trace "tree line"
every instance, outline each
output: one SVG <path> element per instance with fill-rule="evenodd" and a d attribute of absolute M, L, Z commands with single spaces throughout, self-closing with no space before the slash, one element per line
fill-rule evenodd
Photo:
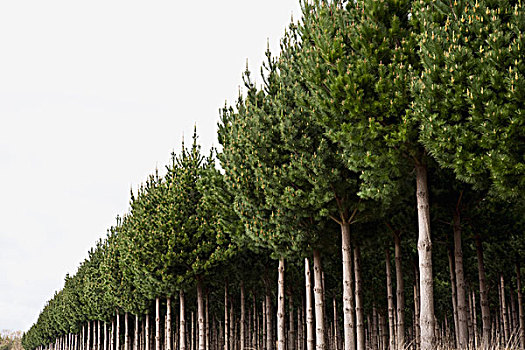
<path fill-rule="evenodd" d="M 520 262 L 525 261 L 524 209 L 525 153 L 524 16 L 522 1 L 425 0 L 333 1 L 302 1 L 302 17 L 286 29 L 278 57 L 268 51 L 261 72 L 263 83 L 257 87 L 247 66 L 243 76 L 245 91 L 234 105 L 221 108 L 218 129 L 219 150 L 203 156 L 195 132 L 190 146 L 173 155 L 164 177 L 155 172 L 131 195 L 129 212 L 119 218 L 72 276 L 66 276 L 64 288 L 47 303 L 35 324 L 22 338 L 26 350 L 154 350 L 341 349 L 434 349 L 439 346 L 458 348 L 501 346 L 525 347 L 525 320 Z"/>

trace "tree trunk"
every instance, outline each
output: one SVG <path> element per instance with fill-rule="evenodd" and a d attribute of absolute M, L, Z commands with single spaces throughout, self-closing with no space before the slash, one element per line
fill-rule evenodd
<path fill-rule="evenodd" d="M 240 350 L 244 350 L 245 348 L 245 341 L 246 343 L 245 334 L 245 325 L 246 321 L 245 308 L 245 294 L 244 285 L 243 281 L 241 281 L 240 290 L 240 305 L 241 309 L 240 322 Z"/>
<path fill-rule="evenodd" d="M 192 310 L 191 315 L 191 319 L 190 338 L 190 350 L 195 350 L 195 326 L 194 313 Z"/>
<path fill-rule="evenodd" d="M 265 304 L 266 310 L 266 349 L 269 350 L 273 350 L 273 342 L 272 321 L 271 302 L 271 298 L 269 286 L 267 286 L 266 289 L 266 300 Z"/>
<path fill-rule="evenodd" d="M 521 280 L 521 274 L 519 260 L 516 264 L 516 277 L 517 281 L 518 303 L 518 310 L 519 326 L 519 330 L 520 348 L 525 350 L 525 316 L 523 304 L 523 298 Z"/>
<path fill-rule="evenodd" d="M 145 325 L 145 350 L 150 350 L 150 335 L 149 314 L 146 314 L 145 319 L 146 324 Z"/>
<path fill-rule="evenodd" d="M 139 324 L 138 315 L 135 315 L 135 321 L 134 338 L 134 350 L 139 350 Z"/>
<path fill-rule="evenodd" d="M 116 315 L 116 330 L 115 339 L 116 349 L 114 350 L 120 350 L 120 319 L 118 310 L 117 308 Z"/>
<path fill-rule="evenodd" d="M 224 350 L 228 350 L 230 349 L 229 344 L 229 332 L 228 311 L 228 283 L 226 280 L 225 284 L 224 303 L 224 313 L 225 311 L 224 318 Z"/>
<path fill-rule="evenodd" d="M 459 212 L 456 208 L 453 215 L 454 250 L 456 286 L 457 292 L 456 294 L 457 298 L 457 328 L 456 328 L 458 344 L 459 349 L 465 349 L 468 345 L 468 307 L 466 301 L 466 291 L 464 279 L 463 258 L 461 236 L 461 225 Z"/>
<path fill-rule="evenodd" d="M 395 253 L 395 258 L 396 280 L 396 291 L 397 313 L 397 346 L 399 350 L 404 350 L 405 344 L 405 326 L 404 322 L 405 316 L 405 306 L 404 287 L 404 283 L 402 269 L 401 242 L 399 233 L 394 233 Z"/>
<path fill-rule="evenodd" d="M 185 302 L 184 291 L 181 289 L 179 292 L 179 304 L 180 314 L 179 319 L 180 317 L 179 332 L 179 344 L 180 350 L 185 350 L 186 348 L 186 331 L 185 310 Z"/>
<path fill-rule="evenodd" d="M 101 324 L 99 319 L 97 322 L 97 350 L 101 350 Z"/>
<path fill-rule="evenodd" d="M 261 348 L 266 350 L 267 342 L 266 344 L 267 334 L 267 322 L 266 324 L 267 318 L 266 297 L 265 297 L 262 303 L 262 322 L 261 320 L 262 331 Z"/>
<path fill-rule="evenodd" d="M 87 347 L 86 345 L 87 350 L 91 350 L 91 323 L 89 320 L 87 323 Z"/>
<path fill-rule="evenodd" d="M 364 317 L 364 313 L 362 295 L 362 282 L 361 277 L 360 254 L 360 249 L 357 244 L 354 249 L 354 258 L 355 280 L 355 294 L 356 316 L 357 343 L 357 350 L 365 350 L 365 340 Z"/>
<path fill-rule="evenodd" d="M 205 329 L 204 325 L 205 321 L 204 302 L 202 286 L 202 280 L 199 278 L 197 278 L 197 305 L 198 311 L 197 309 L 198 331 L 198 350 L 205 350 Z"/>
<path fill-rule="evenodd" d="M 333 349 L 338 350 L 339 350 L 339 336 L 338 331 L 339 333 L 338 325 L 337 304 L 335 296 L 333 298 L 333 322 L 334 332 L 333 330 L 334 345 Z"/>
<path fill-rule="evenodd" d="M 455 339 L 455 347 L 459 347 L 460 342 L 459 337 L 458 311 L 457 310 L 457 290 L 455 278 L 455 270 L 454 265 L 453 254 L 451 250 L 449 250 L 448 253 L 449 266 L 451 286 L 451 291 L 453 310 L 454 329 Z"/>
<path fill-rule="evenodd" d="M 123 350 L 130 350 L 129 347 L 129 327 L 128 316 L 128 312 L 125 312 L 125 337 L 124 342 L 125 340 L 124 347 L 125 349 Z"/>
<path fill-rule="evenodd" d="M 314 333 L 314 318 L 312 298 L 311 273 L 308 258 L 305 258 L 305 274 L 306 296 L 306 322 L 307 350 L 313 350 L 315 346 Z"/>
<path fill-rule="evenodd" d="M 284 282 L 285 274 L 285 262 L 283 257 L 279 258 L 278 275 L 278 296 L 277 319 L 277 350 L 285 350 L 285 313 L 285 298 L 284 294 L 285 290 Z"/>
<path fill-rule="evenodd" d="M 420 339 L 421 341 L 420 334 L 420 308 L 419 279 L 419 272 L 417 267 L 415 267 L 414 272 L 415 277 L 414 292 L 414 313 L 415 321 L 414 319 L 415 327 L 415 342 L 416 350 L 420 350 Z"/>
<path fill-rule="evenodd" d="M 301 305 L 297 310 L 297 350 L 304 350 L 304 340 L 303 321 L 303 308 Z"/>
<path fill-rule="evenodd" d="M 417 163 L 416 168 L 417 202 L 418 214 L 418 253 L 419 259 L 420 281 L 421 305 L 420 309 L 421 315 L 420 319 L 421 335 L 421 350 L 430 350 L 435 349 L 436 345 L 434 330 L 435 326 L 434 307 L 433 284 L 432 261 L 432 247 L 430 225 L 429 202 L 428 196 L 427 173 L 426 166 Z"/>
<path fill-rule="evenodd" d="M 508 321 L 508 315 L 507 311 L 505 294 L 504 279 L 503 275 L 502 274 L 500 275 L 501 301 L 502 314 L 504 331 L 505 338 L 505 342 L 508 342 L 510 338 L 510 335 Z"/>
<path fill-rule="evenodd" d="M 316 336 L 316 350 L 326 350 L 325 338 L 324 309 L 323 299 L 322 278 L 322 274 L 321 259 L 319 251 L 315 249 L 313 252 L 314 258 L 314 288 L 315 310 Z"/>
<path fill-rule="evenodd" d="M 344 338 L 344 350 L 355 350 L 356 344 L 355 334 L 354 311 L 353 275 L 351 243 L 350 232 L 350 223 L 344 223 L 341 225 L 342 243 L 343 280 L 343 304 Z"/>
<path fill-rule="evenodd" d="M 370 333 L 371 341 L 371 345 L 372 349 L 376 349 L 378 348 L 378 344 L 377 339 L 378 339 L 377 334 L 377 329 L 378 325 L 377 320 L 377 312 L 376 308 L 375 303 L 373 303 L 372 310 L 372 314 L 371 335 Z"/>
<path fill-rule="evenodd" d="M 166 345 L 165 350 L 171 350 L 172 340 L 172 333 L 171 326 L 172 322 L 171 313 L 171 297 L 167 297 L 166 300 L 166 320 L 165 333 Z"/>
<path fill-rule="evenodd" d="M 293 299 L 293 295 L 291 291 L 289 289 L 288 300 L 289 317 L 288 338 L 288 346 L 287 350 L 295 350 L 295 333 L 294 320 Z"/>
<path fill-rule="evenodd" d="M 156 310 L 155 327 L 156 325 L 155 332 L 155 350 L 161 350 L 161 346 L 160 325 L 160 299 L 156 297 Z"/>
<path fill-rule="evenodd" d="M 108 340 L 107 331 L 107 324 L 108 323 L 104 322 L 104 343 L 103 350 L 108 350 L 107 347 L 107 338 Z M 71 348 L 70 350 L 72 350 Z"/>
<path fill-rule="evenodd" d="M 510 288 L 510 307 L 512 318 L 511 316 L 512 321 L 511 332 L 512 333 L 519 328 L 518 324 L 518 320 L 516 306 L 516 302 L 512 288 Z"/>
<path fill-rule="evenodd" d="M 478 338 L 479 340 L 478 333 L 477 315 L 476 304 L 476 295 L 474 289 L 472 292 L 473 313 L 473 320 L 474 340 L 474 346 L 477 350 L 478 346 Z"/>
<path fill-rule="evenodd" d="M 482 347 L 486 348 L 490 345 L 491 331 L 490 310 L 490 306 L 488 296 L 488 292 L 486 282 L 484 262 L 483 253 L 483 249 L 481 239 L 479 235 L 475 236 L 477 255 L 478 267 L 478 271 L 480 294 L 480 299 L 482 319 Z"/>
<path fill-rule="evenodd" d="M 208 294 L 207 292 L 205 299 L 205 334 L 206 332 L 205 339 L 205 348 L 206 350 L 210 350 L 210 332 L 209 313 L 209 299 Z"/>
<path fill-rule="evenodd" d="M 388 312 L 389 334 L 389 349 L 394 350 L 396 342 L 395 343 L 394 320 L 394 303 L 392 281 L 392 275 L 390 257 L 390 252 L 388 248 L 385 251 L 386 272 L 387 284 L 387 296 Z"/>

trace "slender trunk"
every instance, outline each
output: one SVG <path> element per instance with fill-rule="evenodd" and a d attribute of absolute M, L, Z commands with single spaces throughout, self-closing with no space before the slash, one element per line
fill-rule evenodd
<path fill-rule="evenodd" d="M 510 338 L 510 335 L 508 321 L 508 315 L 506 305 L 505 291 L 504 282 L 504 278 L 502 274 L 500 276 L 501 300 L 502 315 L 505 339 L 505 342 L 508 342 Z"/>
<path fill-rule="evenodd" d="M 343 308 L 344 330 L 344 350 L 355 350 L 356 345 L 354 315 L 354 302 L 352 264 L 352 257 L 350 233 L 350 223 L 344 223 L 341 225 L 342 243 L 343 280 Z"/>
<path fill-rule="evenodd" d="M 208 350 L 210 349 L 210 332 L 209 313 L 209 299 L 208 294 L 206 294 L 205 301 L 205 334 L 206 332 L 205 339 L 205 349 Z"/>
<path fill-rule="evenodd" d="M 472 302 L 472 298 L 471 293 L 467 292 L 468 296 L 469 294 L 468 303 L 469 308 L 468 311 L 468 331 L 469 337 L 467 343 L 469 348 L 474 344 L 473 337 L 474 332 L 473 329 L 473 321 L 472 312 L 473 307 Z"/>
<path fill-rule="evenodd" d="M 149 319 L 149 314 L 146 314 L 146 318 L 145 323 L 146 321 L 145 328 L 145 350 L 150 350 L 149 346 L 150 344 L 150 335 L 149 330 L 150 332 Z"/>
<path fill-rule="evenodd" d="M 191 315 L 191 319 L 190 338 L 190 348 L 191 350 L 195 350 L 195 326 L 194 313 L 192 310 Z"/>
<path fill-rule="evenodd" d="M 451 291 L 453 310 L 454 329 L 455 337 L 455 347 L 459 347 L 460 342 L 459 337 L 458 311 L 457 310 L 457 290 L 455 278 L 455 270 L 454 265 L 453 254 L 451 250 L 449 250 L 448 255 L 449 266 L 451 286 Z"/>
<path fill-rule="evenodd" d="M 185 310 L 185 299 L 183 290 L 179 290 L 179 307 L 180 311 L 179 322 L 179 346 L 180 350 L 185 350 L 186 348 L 186 331 Z"/>
<path fill-rule="evenodd" d="M 465 349 L 468 345 L 468 308 L 466 300 L 466 291 L 464 279 L 462 246 L 461 237 L 461 228 L 460 215 L 458 210 L 456 210 L 453 215 L 454 250 L 456 286 L 457 294 L 456 292 L 457 300 L 457 329 L 456 327 L 458 345 L 457 346 L 461 349 Z"/>
<path fill-rule="evenodd" d="M 385 350 L 389 347 L 387 345 L 388 343 L 388 335 L 386 323 L 386 318 L 384 315 L 380 314 L 380 322 L 381 342 L 381 349 Z"/>
<path fill-rule="evenodd" d="M 377 312 L 376 308 L 375 303 L 373 303 L 372 310 L 371 338 L 371 345 L 372 349 L 376 349 L 378 348 L 377 335 L 377 329 L 378 325 L 377 320 Z"/>
<path fill-rule="evenodd" d="M 134 350 L 139 350 L 139 324 L 138 315 L 135 315 L 135 321 L 134 338 Z"/>
<path fill-rule="evenodd" d="M 91 350 L 91 323 L 89 320 L 87 323 L 87 347 L 86 345 L 87 350 Z"/>
<path fill-rule="evenodd" d="M 357 350 L 365 350 L 365 339 L 364 318 L 364 314 L 362 294 L 361 265 L 360 267 L 360 248 L 356 245 L 354 249 L 354 258 L 355 280 L 355 294 L 356 316 L 357 343 Z"/>
<path fill-rule="evenodd" d="M 288 338 L 288 346 L 287 350 L 294 350 L 295 346 L 295 333 L 294 320 L 293 299 L 293 295 L 291 291 L 289 289 L 288 300 L 289 317 Z"/>
<path fill-rule="evenodd" d="M 125 312 L 125 320 L 124 318 L 125 324 L 125 340 L 124 338 L 125 343 L 124 344 L 125 350 L 129 350 L 129 329 L 128 316 L 128 312 Z"/>
<path fill-rule="evenodd" d="M 278 275 L 278 296 L 277 319 L 277 350 L 285 350 L 285 313 L 285 298 L 284 294 L 285 290 L 284 282 L 285 274 L 285 262 L 283 257 L 279 258 Z"/>
<path fill-rule="evenodd" d="M 333 300 L 333 325 L 334 329 L 333 333 L 334 343 L 334 347 L 332 347 L 336 350 L 339 350 L 339 336 L 338 331 L 339 333 L 338 324 L 337 305 L 336 299 L 334 295 Z"/>
<path fill-rule="evenodd" d="M 518 303 L 518 310 L 519 326 L 519 330 L 520 348 L 525 350 L 525 316 L 523 304 L 523 298 L 521 280 L 521 274 L 519 260 L 516 264 L 516 277 L 517 281 Z"/>
<path fill-rule="evenodd" d="M 229 332 L 228 311 L 228 283 L 226 280 L 225 284 L 224 303 L 224 350 L 228 350 L 230 349 L 229 344 Z"/>
<path fill-rule="evenodd" d="M 387 296 L 388 312 L 389 334 L 389 350 L 395 350 L 394 321 L 394 303 L 392 281 L 392 275 L 390 257 L 390 252 L 388 248 L 385 251 L 386 272 L 387 284 Z"/>
<path fill-rule="evenodd" d="M 267 297 L 265 297 L 262 303 L 262 319 L 261 323 L 262 327 L 262 332 L 261 347 L 262 349 L 266 349 L 267 343 L 266 345 L 267 331 L 267 322 L 266 324 L 267 319 L 266 298 Z"/>
<path fill-rule="evenodd" d="M 165 331 L 166 345 L 165 349 L 167 350 L 171 350 L 172 342 L 172 333 L 171 326 L 172 322 L 171 313 L 171 297 L 167 297 L 166 300 L 166 324 Z"/>
<path fill-rule="evenodd" d="M 114 350 L 120 350 L 120 319 L 118 310 L 117 308 L 116 315 L 116 330 L 115 339 L 116 349 Z"/>
<path fill-rule="evenodd" d="M 313 350 L 315 346 L 314 333 L 314 318 L 312 298 L 311 273 L 308 258 L 305 258 L 305 274 L 306 296 L 306 322 L 307 350 Z"/>
<path fill-rule="evenodd" d="M 160 323 L 160 299 L 156 297 L 156 310 L 155 327 L 156 325 L 155 332 L 155 350 L 160 350 L 161 348 Z"/>
<path fill-rule="evenodd" d="M 510 290 L 510 306 L 512 318 L 512 324 L 511 329 L 512 329 L 511 333 L 512 333 L 519 328 L 517 318 L 516 302 L 512 288 Z"/>
<path fill-rule="evenodd" d="M 245 337 L 245 329 L 246 317 L 245 312 L 246 314 L 245 307 L 245 292 L 244 285 L 243 281 L 241 281 L 240 290 L 240 305 L 241 309 L 240 322 L 240 350 L 244 350 L 245 348 L 245 344 L 246 340 Z"/>
<path fill-rule="evenodd" d="M 303 309 L 301 305 L 297 310 L 297 338 L 297 350 L 303 350 L 304 348 L 304 341 L 303 320 Z"/>
<path fill-rule="evenodd" d="M 491 331 L 490 310 L 490 306 L 488 296 L 488 292 L 486 282 L 484 262 L 483 253 L 483 249 L 481 239 L 479 235 L 475 236 L 477 255 L 478 267 L 478 271 L 480 294 L 480 298 L 482 321 L 482 347 L 487 348 L 490 343 Z"/>
<path fill-rule="evenodd" d="M 415 342 L 416 350 L 420 350 L 420 339 L 421 341 L 420 334 L 420 305 L 419 282 L 419 272 L 417 267 L 415 267 L 415 273 L 414 296 L 414 313 L 415 321 L 414 319 L 415 327 Z"/>
<path fill-rule="evenodd" d="M 101 350 L 101 323 L 99 319 L 97 322 L 97 350 Z"/>
<path fill-rule="evenodd" d="M 205 350 L 205 321 L 204 302 L 202 286 L 202 280 L 199 278 L 197 278 L 197 305 L 198 311 L 197 309 L 198 331 L 198 350 Z"/>
<path fill-rule="evenodd" d="M 428 196 L 427 173 L 426 166 L 418 164 L 416 168 L 417 199 L 418 217 L 418 245 L 419 267 L 420 272 L 421 314 L 420 324 L 421 330 L 421 350 L 430 350 L 434 349 L 436 344 L 434 330 L 435 326 L 434 307 L 433 284 L 432 261 L 432 247 L 430 225 L 429 202 Z"/>
<path fill-rule="evenodd" d="M 474 289 L 472 292 L 473 313 L 473 320 L 474 340 L 474 345 L 477 350 L 478 347 L 478 328 L 477 319 L 476 300 L 476 295 Z"/>
<path fill-rule="evenodd" d="M 107 332 L 107 324 L 108 323 L 104 322 L 104 334 L 103 339 L 104 337 L 104 343 L 103 350 L 108 350 L 107 347 L 107 341 L 108 343 L 107 338 L 108 340 Z"/>
<path fill-rule="evenodd" d="M 266 301 L 265 305 L 266 309 L 266 349 L 269 350 L 273 350 L 273 342 L 272 321 L 271 302 L 271 298 L 269 286 L 267 286 L 266 289 Z"/>
<path fill-rule="evenodd" d="M 316 350 L 326 350 L 325 338 L 324 309 L 323 301 L 322 278 L 322 274 L 321 259 L 319 251 L 315 249 L 313 252 L 314 258 L 314 288 L 315 310 L 316 336 Z"/>
<path fill-rule="evenodd" d="M 400 236 L 399 232 L 394 234 L 395 252 L 395 258 L 396 280 L 396 292 L 397 314 L 397 346 L 399 350 L 403 350 L 405 346 L 405 326 L 404 322 L 405 316 L 405 306 L 404 287 L 404 283 L 402 269 L 401 242 Z"/>

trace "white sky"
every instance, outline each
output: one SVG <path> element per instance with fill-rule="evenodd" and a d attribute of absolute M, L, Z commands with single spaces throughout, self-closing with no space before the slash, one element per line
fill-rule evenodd
<path fill-rule="evenodd" d="M 74 272 L 89 250 L 114 222 L 114 218 L 127 210 L 130 187 L 136 188 L 157 166 L 162 169 L 169 160 L 171 151 L 180 149 L 183 132 L 189 140 L 196 122 L 201 143 L 207 149 L 217 143 L 215 134 L 219 108 L 236 99 L 247 58 L 256 77 L 269 39 L 272 52 L 277 53 L 280 39 L 293 14 L 298 19 L 300 14 L 299 0 L 206 0 L 202 1 L 20 0 L 0 2 L 0 329 L 27 330 L 36 319 L 45 302 L 62 286 L 65 274 Z"/>

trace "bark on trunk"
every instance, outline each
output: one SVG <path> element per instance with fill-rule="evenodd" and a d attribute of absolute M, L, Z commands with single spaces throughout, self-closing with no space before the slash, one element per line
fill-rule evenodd
<path fill-rule="evenodd" d="M 501 300 L 502 315 L 505 339 L 505 342 L 508 342 L 510 338 L 510 335 L 508 321 L 508 314 L 506 304 L 505 291 L 504 282 L 504 278 L 502 274 L 500 276 Z"/>
<path fill-rule="evenodd" d="M 511 316 L 512 321 L 511 332 L 512 333 L 519 328 L 518 324 L 518 320 L 516 306 L 515 307 L 516 302 L 512 288 L 510 290 L 510 307 L 512 318 Z"/>
<path fill-rule="evenodd" d="M 197 309 L 198 324 L 198 350 L 205 350 L 205 337 L 204 320 L 205 316 L 204 311 L 204 302 L 202 286 L 202 282 L 200 278 L 197 278 L 197 304 L 198 310 Z"/>
<path fill-rule="evenodd" d="M 305 258 L 305 275 L 306 297 L 306 340 L 307 344 L 306 349 L 309 350 L 314 350 L 315 345 L 314 334 L 314 318 L 312 298 L 311 273 L 308 258 Z"/>
<path fill-rule="evenodd" d="M 516 265 L 517 291 L 518 289 L 518 310 L 519 326 L 519 330 L 520 348 L 525 350 L 525 316 L 523 302 L 523 298 L 521 280 L 521 276 L 520 265 L 518 261 Z"/>
<path fill-rule="evenodd" d="M 289 289 L 288 298 L 289 319 L 288 336 L 288 346 L 287 350 L 295 350 L 295 333 L 294 320 L 293 299 L 293 295 L 291 291 Z"/>
<path fill-rule="evenodd" d="M 474 289 L 472 292 L 473 313 L 473 324 L 474 336 L 473 334 L 474 340 L 474 345 L 477 350 L 478 347 L 478 338 L 479 340 L 478 331 L 477 317 L 476 302 L 476 295 Z"/>
<path fill-rule="evenodd" d="M 103 349 L 106 350 L 107 350 L 108 337 L 107 334 L 107 324 L 108 323 L 104 322 L 104 344 Z"/>
<path fill-rule="evenodd" d="M 430 225 L 429 202 L 428 196 L 427 173 L 426 166 L 419 164 L 416 167 L 417 203 L 418 213 L 418 253 L 419 259 L 420 281 L 421 305 L 420 309 L 421 313 L 420 321 L 421 333 L 421 350 L 427 350 L 434 349 L 436 344 L 434 330 L 435 326 L 434 309 L 433 283 L 432 262 L 432 247 Z"/>
<path fill-rule="evenodd" d="M 205 299 L 205 331 L 206 335 L 205 344 L 205 349 L 208 350 L 210 349 L 210 332 L 209 313 L 209 299 L 208 294 L 207 292 Z"/>
<path fill-rule="evenodd" d="M 321 259 L 320 254 L 318 250 L 313 250 L 314 262 L 314 288 L 315 310 L 316 336 L 316 350 L 326 350 L 325 337 L 324 310 L 323 299 L 322 278 L 322 274 Z"/>
<path fill-rule="evenodd" d="M 394 233 L 395 253 L 395 258 L 396 280 L 396 290 L 397 312 L 397 345 L 399 350 L 403 350 L 405 346 L 405 326 L 404 322 L 405 316 L 405 306 L 404 287 L 404 283 L 402 269 L 401 245 L 401 241 L 399 233 Z"/>
<path fill-rule="evenodd" d="M 240 350 L 244 350 L 245 346 L 245 325 L 246 321 L 245 312 L 245 295 L 244 284 L 241 280 L 240 291 L 240 304 L 241 308 L 240 323 Z"/>
<path fill-rule="evenodd" d="M 478 267 L 478 271 L 480 294 L 480 298 L 482 321 L 482 347 L 485 348 L 489 347 L 491 336 L 490 304 L 489 306 L 488 292 L 486 282 L 485 269 L 484 264 L 483 249 L 481 239 L 479 235 L 475 235 L 477 255 Z"/>
<path fill-rule="evenodd" d="M 145 323 L 146 321 L 145 328 L 145 350 L 150 350 L 150 335 L 149 314 L 146 314 L 145 319 L 146 317 Z"/>
<path fill-rule="evenodd" d="M 160 299 L 156 297 L 156 310 L 155 327 L 156 325 L 155 332 L 155 350 L 160 350 L 161 345 L 160 328 Z"/>
<path fill-rule="evenodd" d="M 417 267 L 415 267 L 415 274 L 414 295 L 414 299 L 415 331 L 415 340 L 416 350 L 420 350 L 420 308 L 419 310 L 420 304 L 419 281 L 419 272 Z"/>
<path fill-rule="evenodd" d="M 451 250 L 449 250 L 448 254 L 449 266 L 451 286 L 451 291 L 453 310 L 454 329 L 455 339 L 455 347 L 459 347 L 459 326 L 458 322 L 457 299 L 457 290 L 455 278 L 455 270 L 454 265 L 453 254 Z"/>
<path fill-rule="evenodd" d="M 365 337 L 364 318 L 364 314 L 362 294 L 361 268 L 360 265 L 360 249 L 357 245 L 354 249 L 354 258 L 355 280 L 355 291 L 356 313 L 356 320 L 357 342 L 357 350 L 365 350 Z"/>
<path fill-rule="evenodd" d="M 166 299 L 167 306 L 166 307 L 166 325 L 165 330 L 166 346 L 166 350 L 171 350 L 172 342 L 172 333 L 171 326 L 172 322 L 171 315 L 171 296 Z"/>
<path fill-rule="evenodd" d="M 278 296 L 277 319 L 277 350 L 285 350 L 285 302 L 285 298 L 284 294 L 285 290 L 284 286 L 285 268 L 285 263 L 284 258 L 281 257 L 279 260 L 278 273 Z"/>
<path fill-rule="evenodd" d="M 120 319 L 118 310 L 117 308 L 116 315 L 116 331 L 115 338 L 116 350 L 120 350 Z"/>
<path fill-rule="evenodd" d="M 124 348 L 125 350 L 129 350 L 129 327 L 128 316 L 128 312 L 125 312 L 125 339 Z"/>
<path fill-rule="evenodd" d="M 392 272 L 390 258 L 390 252 L 388 248 L 385 251 L 386 272 L 387 284 L 387 300 L 388 308 L 389 338 L 389 349 L 391 350 L 395 349 L 395 338 L 394 323 L 395 325 L 394 318 L 394 303 L 392 281 Z"/>
<path fill-rule="evenodd" d="M 99 319 L 97 322 L 97 350 L 101 350 L 101 324 Z"/>
<path fill-rule="evenodd" d="M 337 305 L 335 296 L 334 298 L 333 296 L 333 325 L 334 331 L 333 335 L 334 339 L 334 348 L 335 350 L 339 350 L 339 336 L 338 331 L 339 333 L 338 324 Z"/>
<path fill-rule="evenodd" d="M 87 347 L 86 345 L 87 350 L 91 350 L 91 343 L 90 339 L 91 335 L 91 323 L 89 320 L 87 323 Z"/>
<path fill-rule="evenodd" d="M 134 338 L 134 350 L 138 350 L 139 346 L 139 324 L 138 317 L 139 316 L 135 315 L 135 321 Z"/>
<path fill-rule="evenodd" d="M 355 334 L 354 311 L 354 302 L 352 264 L 351 244 L 350 233 L 350 227 L 349 223 L 344 223 L 341 225 L 342 243 L 342 252 L 343 274 L 343 311 L 344 333 L 344 350 L 355 350 L 356 343 Z"/>
<path fill-rule="evenodd" d="M 228 283 L 227 280 L 225 284 L 224 303 L 224 313 L 225 311 L 224 318 L 224 350 L 229 350 L 229 332 L 228 311 Z"/>
<path fill-rule="evenodd" d="M 468 345 L 468 307 L 466 301 L 466 289 L 464 280 L 463 259 L 461 236 L 461 225 L 459 212 L 456 210 L 453 215 L 454 250 L 456 286 L 457 292 L 457 328 L 456 328 L 458 344 L 459 349 L 465 349 Z"/>
<path fill-rule="evenodd" d="M 179 331 L 179 344 L 180 350 L 185 350 L 186 348 L 186 331 L 185 310 L 185 299 L 183 290 L 179 290 L 179 305 L 180 313 L 179 320 L 180 318 Z"/>
<path fill-rule="evenodd" d="M 272 321 L 271 302 L 271 298 L 269 286 L 266 289 L 266 301 L 265 305 L 266 309 L 266 349 L 269 350 L 273 350 L 273 342 Z"/>

